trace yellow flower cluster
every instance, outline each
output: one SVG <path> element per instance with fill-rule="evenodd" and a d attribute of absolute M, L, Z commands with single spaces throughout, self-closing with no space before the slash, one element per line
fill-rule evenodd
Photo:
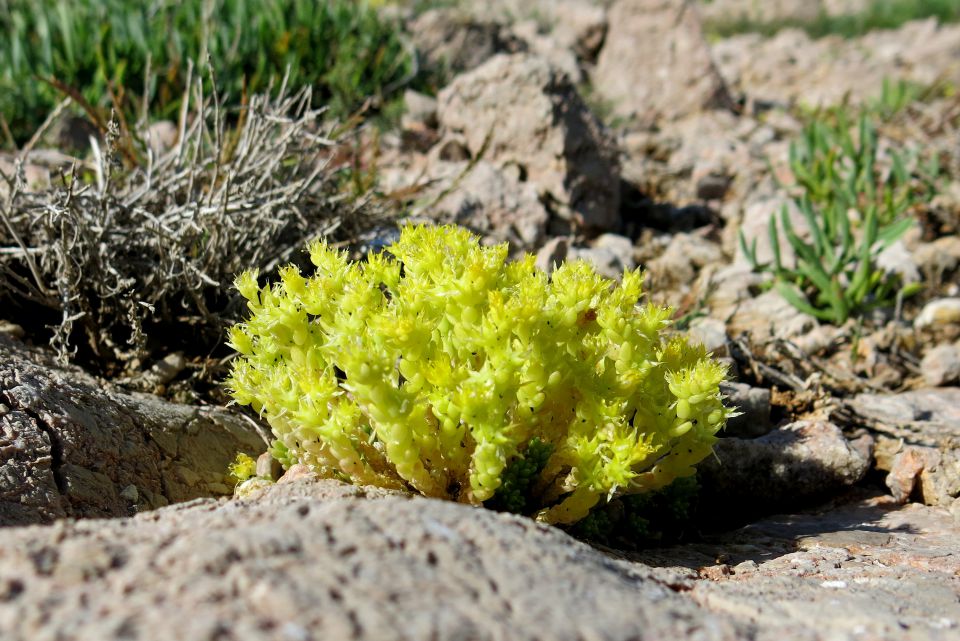
<path fill-rule="evenodd" d="M 481 247 L 476 237 L 457 227 L 407 226 L 396 243 L 358 263 L 320 241 L 309 248 L 316 273 L 306 279 L 293 266 L 281 269 L 277 283 L 260 289 L 255 273 L 242 273 L 235 285 L 249 303 L 250 319 L 231 328 L 230 345 L 239 352 L 228 382 L 234 399 L 266 416 L 287 462 L 306 463 L 323 475 L 390 488 L 411 488 L 427 496 L 479 504 L 495 496 L 507 465 L 523 457 L 533 439 L 550 447 L 550 454 L 530 490 L 541 521 L 570 524 L 584 517 L 601 498 L 656 489 L 694 472 L 693 465 L 708 455 L 731 410 L 724 407 L 718 385 L 727 375 L 724 367 L 681 337 L 663 338 L 671 311 L 651 304 L 637 305 L 642 293 L 642 273 L 627 271 L 619 285 L 602 277 L 584 262 L 565 263 L 548 276 L 534 266 L 533 256 L 507 263 L 507 246 Z"/>

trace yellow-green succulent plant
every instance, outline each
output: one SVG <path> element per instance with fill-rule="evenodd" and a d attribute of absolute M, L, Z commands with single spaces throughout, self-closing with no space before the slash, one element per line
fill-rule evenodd
<path fill-rule="evenodd" d="M 451 226 L 407 226 L 395 244 L 356 263 L 321 240 L 309 248 L 316 273 L 306 278 L 294 267 L 281 268 L 276 284 L 260 288 L 255 272 L 240 274 L 235 285 L 249 303 L 250 318 L 230 329 L 230 345 L 239 352 L 228 382 L 233 398 L 266 416 L 275 436 L 274 454 L 286 464 L 303 463 L 324 475 L 359 484 L 412 489 L 426 496 L 479 504 L 519 487 L 515 479 L 523 477 L 523 501 L 509 500 L 547 523 L 575 523 L 601 499 L 657 489 L 695 472 L 693 466 L 711 452 L 716 433 L 733 411 L 724 407 L 718 387 L 727 368 L 681 336 L 664 336 L 672 311 L 649 303 L 640 306 L 643 276 L 639 270 L 626 272 L 619 284 L 601 277 L 584 261 L 562 264 L 550 276 L 535 267 L 532 255 L 508 263 L 506 245 L 483 247 L 470 232 Z"/>

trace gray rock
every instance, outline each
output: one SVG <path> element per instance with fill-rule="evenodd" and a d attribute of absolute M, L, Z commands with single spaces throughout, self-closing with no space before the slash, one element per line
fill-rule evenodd
<path fill-rule="evenodd" d="M 685 287 L 692 285 L 700 269 L 709 264 L 722 261 L 724 256 L 718 244 L 699 235 L 691 233 L 677 233 L 672 236 L 664 252 L 648 264 L 649 269 L 650 287 L 658 290 Z"/>
<path fill-rule="evenodd" d="M 256 476 L 266 480 L 275 481 L 279 479 L 283 475 L 284 471 L 280 463 L 272 456 L 270 452 L 263 452 L 256 460 Z"/>
<path fill-rule="evenodd" d="M 553 33 L 546 34 L 542 33 L 540 25 L 535 19 L 513 24 L 511 32 L 517 37 L 526 43 L 526 50 L 547 60 L 551 65 L 565 74 L 574 84 L 578 85 L 584 80 L 577 57 L 570 46 L 560 42 L 553 37 Z"/>
<path fill-rule="evenodd" d="M 607 37 L 599 55 L 592 81 L 598 93 L 614 103 L 614 111 L 619 115 L 638 118 L 641 122 L 650 123 L 660 120 L 669 120 L 696 113 L 707 108 L 728 105 L 730 101 L 723 80 L 714 67 L 709 47 L 704 37 L 697 8 L 692 3 L 667 0 L 618 0 L 609 8 Z"/>
<path fill-rule="evenodd" d="M 551 35 L 557 42 L 573 51 L 578 58 L 586 62 L 594 62 L 602 45 L 608 29 L 607 14 L 605 7 L 573 0 L 562 0 L 546 3 L 552 8 L 551 21 Z"/>
<path fill-rule="evenodd" d="M 0 332 L 7 335 L 12 338 L 20 339 L 24 338 L 25 332 L 22 326 L 4 319 L 0 319 Z"/>
<path fill-rule="evenodd" d="M 462 137 L 451 137 L 433 148 L 430 155 L 443 162 L 454 163 L 465 162 L 471 160 L 471 153 Z"/>
<path fill-rule="evenodd" d="M 525 50 L 524 43 L 512 35 L 507 27 L 495 21 L 476 19 L 455 8 L 438 8 L 426 11 L 419 15 L 406 26 L 424 67 L 431 71 L 451 73 L 459 73 L 476 68 L 498 53 L 510 53 Z"/>
<path fill-rule="evenodd" d="M 809 512 L 770 517 L 728 533 L 709 536 L 701 543 L 633 554 L 630 558 L 658 567 L 659 572 L 674 574 L 674 584 L 695 602 L 718 614 L 753 622 L 751 637 L 760 641 L 852 641 L 856 639 L 919 641 L 947 641 L 956 638 L 960 625 L 960 603 L 957 598 L 957 579 L 960 568 L 960 527 L 946 510 L 914 504 L 899 508 L 886 496 L 869 495 Z"/>
<path fill-rule="evenodd" d="M 42 641 L 65 638 L 81 641 L 200 639 L 381 641 L 425 639 L 609 640 L 685 638 L 703 641 L 740 638 L 747 626 L 707 612 L 656 579 L 648 568 L 612 559 L 556 530 L 528 519 L 455 504 L 305 479 L 271 487 L 251 500 L 219 504 L 210 500 L 116 521 L 65 523 L 52 527 L 0 531 L 0 630 L 5 641 Z"/>
<path fill-rule="evenodd" d="M 606 10 L 609 0 L 490 0 L 486 2 L 458 3 L 458 9 L 465 12 L 480 22 L 494 22 L 507 20 L 512 23 L 535 22 L 540 33 L 555 41 L 559 47 L 569 50 L 585 63 L 594 62 L 607 30 Z"/>
<path fill-rule="evenodd" d="M 466 226 L 493 242 L 509 241 L 516 250 L 532 251 L 545 234 L 549 214 L 539 199 L 536 189 L 531 183 L 521 181 L 515 168 L 500 168 L 487 161 L 479 161 L 462 176 L 442 198 L 430 207 L 430 213 L 439 219 Z"/>
<path fill-rule="evenodd" d="M 953 235 L 949 235 L 937 239 L 929 243 L 921 243 L 913 250 L 913 257 L 914 261 L 926 278 L 936 285 L 944 282 L 944 279 L 954 272 L 960 264 L 960 237 Z"/>
<path fill-rule="evenodd" d="M 52 177 L 50 169 L 42 164 L 31 162 L 25 162 L 22 167 L 22 174 L 23 182 L 21 189 L 24 193 L 39 192 L 49 189 L 52 183 Z M 15 163 L 0 156 L 0 177 L 13 177 L 16 168 Z M 9 193 L 9 185 L 3 178 L 0 182 L 0 196 L 6 198 Z"/>
<path fill-rule="evenodd" d="M 727 319 L 732 316 L 741 305 L 754 298 L 765 278 L 763 274 L 753 272 L 744 264 L 734 264 L 716 268 L 704 269 L 706 282 L 701 292 L 712 317 L 722 320 L 726 324 Z"/>
<path fill-rule="evenodd" d="M 924 380 L 927 385 L 933 387 L 948 385 L 960 382 L 960 346 L 951 344 L 943 344 L 935 347 L 926 352 L 921 363 L 921 369 Z"/>
<path fill-rule="evenodd" d="M 570 250 L 570 242 L 568 238 L 558 236 L 549 239 L 537 252 L 535 264 L 537 268 L 549 274 L 558 266 L 566 260 Z"/>
<path fill-rule="evenodd" d="M 838 38 L 813 39 L 800 29 L 783 29 L 770 39 L 754 33 L 730 37 L 715 43 L 712 49 L 717 65 L 733 91 L 745 95 L 749 109 L 751 105 L 782 105 L 803 104 L 813 108 L 846 103 L 857 105 L 878 96 L 885 79 L 893 78 L 927 86 L 939 77 L 955 81 L 960 75 L 960 64 L 953 55 L 960 33 L 958 25 L 940 25 L 936 19 L 911 21 L 894 30 L 875 30 L 863 36 L 842 40 Z M 769 3 L 756 3 L 761 7 Z"/>
<path fill-rule="evenodd" d="M 927 303 L 914 321 L 914 326 L 918 328 L 940 328 L 951 325 L 960 325 L 960 298 L 942 298 Z"/>
<path fill-rule="evenodd" d="M 729 338 L 726 331 L 726 324 L 722 321 L 718 319 L 709 317 L 701 317 L 693 320 L 687 333 L 689 339 L 693 342 L 702 344 L 707 351 L 719 356 L 726 355 Z"/>
<path fill-rule="evenodd" d="M 775 290 L 770 290 L 754 298 L 749 298 L 740 303 L 728 322 L 728 330 L 733 337 L 742 334 L 751 334 L 755 340 L 765 340 L 773 337 L 788 339 L 802 335 L 814 329 L 819 324 L 815 318 L 798 310 L 789 303 Z"/>
<path fill-rule="evenodd" d="M 616 234 L 607 233 L 599 236 L 593 241 L 589 247 L 568 249 L 567 260 L 581 259 L 591 263 L 601 275 L 617 280 L 621 279 L 624 271 L 635 269 L 637 265 L 634 255 L 634 248 L 633 243 L 629 238 Z"/>
<path fill-rule="evenodd" d="M 888 274 L 898 275 L 904 284 L 921 282 L 921 275 L 920 270 L 913 256 L 902 239 L 893 243 L 881 252 L 876 259 L 876 266 Z"/>
<path fill-rule="evenodd" d="M 771 393 L 769 389 L 753 387 L 744 383 L 732 382 L 721 383 L 721 391 L 727 398 L 725 403 L 736 407 L 740 414 L 728 420 L 726 427 L 721 435 L 748 438 L 755 438 L 769 433 L 772 427 L 771 422 Z"/>
<path fill-rule="evenodd" d="M 824 0 L 770 0 L 760 3 L 753 0 L 713 0 L 709 2 L 701 3 L 704 20 L 718 22 L 734 21 L 738 20 L 760 22 L 771 22 L 776 20 L 809 21 L 816 19 L 819 13 L 824 10 Z"/>
<path fill-rule="evenodd" d="M 732 177 L 723 173 L 706 173 L 696 180 L 696 194 L 698 198 L 705 200 L 722 200 L 727 193 L 732 181 Z"/>
<path fill-rule="evenodd" d="M 804 352 L 809 355 L 816 355 L 825 351 L 831 350 L 850 338 L 852 331 L 849 325 L 838 327 L 833 325 L 825 324 L 816 327 L 804 334 L 793 339 L 793 343 Z"/>
<path fill-rule="evenodd" d="M 591 264 L 597 273 L 619 281 L 623 276 L 623 271 L 637 268 L 637 263 L 633 256 L 634 248 L 632 239 L 616 234 L 601 234 L 587 247 L 570 247 L 570 239 L 560 236 L 556 236 L 545 243 L 537 253 L 536 266 L 549 274 L 555 267 L 568 260 L 583 260 Z"/>
<path fill-rule="evenodd" d="M 437 118 L 437 103 L 436 98 L 419 92 L 407 89 L 403 95 L 405 110 L 401 124 L 406 129 L 411 129 L 419 126 L 429 128 L 434 128 L 438 125 Z"/>
<path fill-rule="evenodd" d="M 63 517 L 115 517 L 203 496 L 230 494 L 232 488 L 226 468 L 238 452 L 257 454 L 266 447 L 254 428 L 237 415 L 218 409 L 176 405 L 148 395 L 127 395 L 73 367 L 61 368 L 50 358 L 0 334 L 0 521 L 0 525 L 44 523 Z"/>
<path fill-rule="evenodd" d="M 255 491 L 248 500 L 221 502 L 203 500 L 129 518 L 0 530 L 0 633 L 5 641 L 97 641 L 242 638 L 247 641 L 436 639 L 440 641 L 472 639 L 654 641 L 658 639 L 792 641 L 860 638 L 937 641 L 955 638 L 960 619 L 955 582 L 960 565 L 959 529 L 948 511 L 919 505 L 896 506 L 886 497 L 868 496 L 824 510 L 768 518 L 727 534 L 708 535 L 699 543 L 627 554 L 596 551 L 557 530 L 517 516 L 303 477 Z"/>
<path fill-rule="evenodd" d="M 568 214 L 578 224 L 589 228 L 610 229 L 618 226 L 620 190 L 617 151 L 611 137 L 582 101 L 569 79 L 540 57 L 519 54 L 497 56 L 471 72 L 459 76 L 439 94 L 438 116 L 444 135 L 462 136 L 473 158 L 481 157 L 498 166 L 517 166 L 524 179 L 535 185 L 541 196 L 553 200 L 557 209 Z"/>
<path fill-rule="evenodd" d="M 695 114 L 676 121 L 664 122 L 654 129 L 643 128 L 626 132 L 621 136 L 621 146 L 624 151 L 622 175 L 624 181 L 640 186 L 654 185 L 659 200 L 665 203 L 691 203 L 707 199 L 737 212 L 731 219 L 739 222 L 744 199 L 748 196 L 754 199 L 770 191 L 760 182 L 769 171 L 766 159 L 771 146 L 780 141 L 759 143 L 754 141 L 760 132 L 771 128 L 755 120 L 723 111 L 709 111 Z M 716 221 L 716 214 L 706 211 L 708 215 L 692 222 L 698 227 Z M 661 226 L 647 214 L 642 218 L 643 224 Z"/>
<path fill-rule="evenodd" d="M 179 129 L 174 122 L 167 120 L 163 120 L 152 123 L 149 127 L 147 131 L 149 146 L 154 153 L 159 155 L 171 150 L 177 143 L 179 136 Z"/>
<path fill-rule="evenodd" d="M 169 383 L 179 375 L 186 366 L 187 361 L 182 352 L 173 352 L 152 364 L 150 368 L 134 376 L 119 380 L 124 386 L 145 392 L 153 392 Z"/>
<path fill-rule="evenodd" d="M 875 456 L 877 469 L 888 472 L 885 482 L 898 501 L 917 499 L 927 504 L 950 508 L 960 508 L 960 388 L 948 387 L 916 390 L 897 394 L 860 394 L 845 403 L 846 420 L 851 426 L 867 428 L 877 436 L 877 446 Z"/>
<path fill-rule="evenodd" d="M 924 389 L 894 394 L 859 394 L 849 401 L 852 408 L 861 416 L 879 424 L 898 425 L 906 429 L 911 425 L 916 425 L 916 433 L 912 435 L 911 440 L 918 440 L 926 444 L 933 444 L 948 436 L 934 431 L 934 425 L 960 431 L 960 388 Z M 927 438 L 922 438 L 920 423 L 927 423 Z M 903 432 L 905 438 L 908 432 Z"/>
<path fill-rule="evenodd" d="M 701 501 L 732 516 L 736 513 L 759 514 L 790 509 L 830 495 L 861 480 L 870 468 L 871 458 L 848 441 L 837 426 L 824 420 L 801 420 L 778 428 L 764 436 L 752 439 L 721 438 L 715 446 L 715 456 L 709 457 L 698 465 L 698 474 L 703 494 Z"/>

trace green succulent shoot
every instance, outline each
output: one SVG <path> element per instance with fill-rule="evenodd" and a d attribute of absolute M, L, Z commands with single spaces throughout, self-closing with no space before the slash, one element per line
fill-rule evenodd
<path fill-rule="evenodd" d="M 430 497 L 515 509 L 550 523 L 570 524 L 582 519 L 601 499 L 656 490 L 694 473 L 694 465 L 711 453 L 716 435 L 731 414 L 718 388 L 728 369 L 682 336 L 667 336 L 671 309 L 640 303 L 643 277 L 639 270 L 626 272 L 619 284 L 601 277 L 584 261 L 562 264 L 550 276 L 535 267 L 533 255 L 508 263 L 506 245 L 483 247 L 471 233 L 453 226 L 407 226 L 395 244 L 356 263 L 321 240 L 309 248 L 316 273 L 306 278 L 294 267 L 281 268 L 276 284 L 260 287 L 255 272 L 240 274 L 235 285 L 249 304 L 249 320 L 231 327 L 229 344 L 239 352 L 227 384 L 234 399 L 264 415 L 277 439 L 271 451 L 286 465 L 304 463 L 321 475 L 359 484 L 410 489 Z"/>
<path fill-rule="evenodd" d="M 879 255 L 916 225 L 910 211 L 934 197 L 933 184 L 940 172 L 937 156 L 922 164 L 916 155 L 888 149 L 889 169 L 880 161 L 878 128 L 872 117 L 864 113 L 854 128 L 841 109 L 806 125 L 801 138 L 790 145 L 789 160 L 799 194 L 792 200 L 808 227 L 808 237 L 795 230 L 786 207 L 769 217 L 767 233 L 773 253 L 772 262 L 762 263 L 757 258 L 757 237 L 749 244 L 742 230 L 739 234 L 740 249 L 754 271 L 771 273 L 771 285 L 794 307 L 821 320 L 838 325 L 875 309 L 895 306 L 897 299 L 918 293 L 919 284 L 904 285 L 897 274 L 888 273 L 877 264 Z M 781 233 L 793 250 L 792 261 L 780 254 Z M 899 101 L 885 88 L 887 102 Z"/>

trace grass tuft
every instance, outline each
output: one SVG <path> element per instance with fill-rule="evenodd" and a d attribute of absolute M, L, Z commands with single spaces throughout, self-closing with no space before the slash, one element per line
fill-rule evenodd
<path fill-rule="evenodd" d="M 290 87 L 311 86 L 318 103 L 328 106 L 333 116 L 344 117 L 370 100 L 377 106 L 394 94 L 413 74 L 414 60 L 396 25 L 381 19 L 378 12 L 363 0 L 182 0 L 175 2 L 115 0 L 0 0 L 0 27 L 5 36 L 0 42 L 0 112 L 19 143 L 35 130 L 44 116 L 62 99 L 66 87 L 79 92 L 86 101 L 108 113 L 110 107 L 129 113 L 144 98 L 151 105 L 153 118 L 174 118 L 188 78 L 189 60 L 197 67 L 211 66 L 218 71 L 217 89 L 227 94 L 229 103 L 238 104 L 248 95 L 261 92 L 289 72 Z"/>
<path fill-rule="evenodd" d="M 911 92 L 906 86 L 885 85 L 881 98 L 867 108 L 853 124 L 842 106 L 815 115 L 804 127 L 801 137 L 790 145 L 789 160 L 795 183 L 793 203 L 808 226 L 809 237 L 805 238 L 795 230 L 786 207 L 770 216 L 768 232 L 774 259 L 769 263 L 758 262 L 755 238 L 750 244 L 740 231 L 740 249 L 754 270 L 773 274 L 773 286 L 794 308 L 839 326 L 852 316 L 859 316 L 873 309 L 892 306 L 898 297 L 916 293 L 915 287 L 902 287 L 898 275 L 886 273 L 875 265 L 878 255 L 916 225 L 911 212 L 932 199 L 940 169 L 935 155 L 924 163 L 917 154 L 882 148 L 877 123 L 903 109 Z M 780 237 L 785 236 L 795 255 L 791 265 L 780 253 Z"/>

